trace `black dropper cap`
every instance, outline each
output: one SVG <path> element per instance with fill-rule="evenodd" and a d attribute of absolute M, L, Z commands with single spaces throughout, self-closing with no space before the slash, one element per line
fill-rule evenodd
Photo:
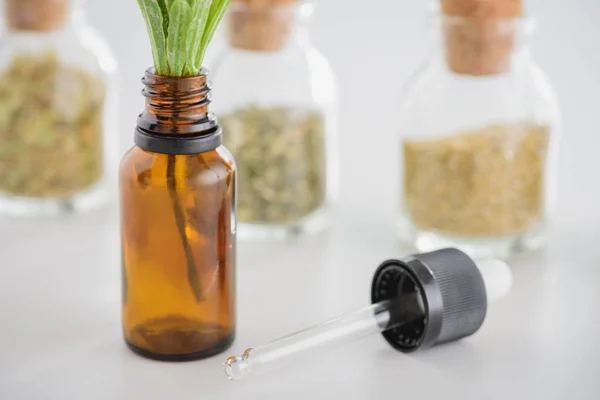
<path fill-rule="evenodd" d="M 392 301 L 390 325 L 403 321 L 399 326 L 382 332 L 383 336 L 395 349 L 407 353 L 470 336 L 479 330 L 485 319 L 487 307 L 486 287 L 482 276 L 474 261 L 464 253 L 456 249 L 444 249 L 428 253 L 415 255 L 403 259 L 386 261 L 378 268 L 373 279 L 371 299 L 374 304 L 386 300 Z"/>

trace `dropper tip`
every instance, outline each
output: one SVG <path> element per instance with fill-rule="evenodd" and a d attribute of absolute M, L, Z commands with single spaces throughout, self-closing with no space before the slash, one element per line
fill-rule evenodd
<path fill-rule="evenodd" d="M 249 373 L 249 366 L 247 360 L 249 356 L 252 349 L 248 349 L 241 358 L 235 356 L 229 357 L 226 361 L 223 366 L 224 371 L 229 380 L 238 380 L 242 379 L 245 375 Z"/>
<path fill-rule="evenodd" d="M 232 356 L 227 359 L 223 366 L 224 371 L 226 375 L 229 380 L 235 380 L 238 374 L 236 371 L 239 369 L 238 366 L 238 362 L 241 361 L 238 357 Z"/>

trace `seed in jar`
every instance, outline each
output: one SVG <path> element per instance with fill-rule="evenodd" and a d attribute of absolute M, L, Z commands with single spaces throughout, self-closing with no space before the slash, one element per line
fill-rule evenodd
<path fill-rule="evenodd" d="M 544 205 L 543 200 L 546 156 L 548 148 L 548 130 L 546 126 L 529 123 L 516 123 L 490 126 L 468 132 L 458 133 L 438 140 L 405 140 L 403 144 L 405 208 L 412 221 L 417 227 L 442 233 L 466 236 L 506 235 L 519 233 L 531 228 L 542 216 Z"/>

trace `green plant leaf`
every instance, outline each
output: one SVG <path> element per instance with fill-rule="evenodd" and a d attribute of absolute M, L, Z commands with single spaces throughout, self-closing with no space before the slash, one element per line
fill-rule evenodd
<path fill-rule="evenodd" d="M 214 35 L 219 24 L 232 0 L 137 0 L 145 20 L 151 43 L 156 73 L 160 75 L 173 76 L 199 75 L 207 48 Z"/>
<path fill-rule="evenodd" d="M 188 58 L 184 72 L 187 75 L 198 75 L 202 66 L 197 63 L 197 58 L 201 45 L 204 32 L 209 15 L 211 4 L 214 0 L 189 0 L 194 3 L 192 9 L 192 17 L 190 23 L 190 27 L 188 32 L 188 36 L 186 41 Z"/>
<path fill-rule="evenodd" d="M 170 0 L 158 0 L 158 3 L 161 10 L 161 12 L 163 19 L 163 31 L 166 39 L 167 33 L 168 35 L 169 16 L 168 12 L 169 8 L 168 6 Z"/>
<path fill-rule="evenodd" d="M 219 24 L 223 17 L 231 1 L 232 0 L 213 0 L 210 9 L 209 15 L 203 35 L 201 43 L 199 46 L 200 50 L 196 56 L 195 61 L 196 65 L 202 65 L 207 48 L 215 33 Z"/>
<path fill-rule="evenodd" d="M 166 7 L 167 11 L 171 12 L 170 11 L 170 10 L 173 4 L 176 0 L 161 0 L 165 2 Z"/>
<path fill-rule="evenodd" d="M 169 10 L 169 25 L 167 41 L 168 62 L 170 69 L 171 76 L 181 76 L 187 60 L 187 52 L 186 39 L 189 28 L 189 24 L 191 17 L 191 8 L 186 0 L 175 0 Z"/>
<path fill-rule="evenodd" d="M 151 44 L 155 68 L 157 74 L 166 74 L 168 71 L 168 66 L 166 60 L 166 41 L 163 23 L 163 18 L 160 6 L 157 0 L 137 0 L 145 21 Z"/>

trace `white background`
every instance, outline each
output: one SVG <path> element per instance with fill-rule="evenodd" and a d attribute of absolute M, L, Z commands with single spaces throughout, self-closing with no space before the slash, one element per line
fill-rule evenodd
<path fill-rule="evenodd" d="M 219 367 L 227 356 L 286 333 L 368 304 L 371 274 L 383 259 L 407 255 L 395 240 L 392 224 L 397 189 L 395 103 L 403 83 L 425 57 L 425 0 L 322 0 L 311 27 L 314 44 L 328 57 L 339 79 L 341 107 L 342 191 L 332 232 L 289 245 L 239 245 L 239 321 L 237 342 L 226 354 L 204 361 L 180 364 L 152 362 L 133 355 L 125 348 L 121 338 L 119 317 L 120 301 L 117 211 L 115 205 L 91 214 L 59 220 L 1 220 L 0 233 L 0 399 L 276 399 L 335 398 L 362 399 L 389 398 L 450 399 L 600 399 L 600 316 L 597 309 L 600 304 L 600 89 L 600 2 L 593 0 L 545 0 L 536 12 L 540 27 L 532 46 L 536 59 L 550 77 L 561 99 L 564 124 L 561 151 L 559 210 L 548 249 L 514 259 L 515 289 L 504 302 L 492 305 L 482 331 L 467 340 L 408 357 L 394 351 L 379 337 L 373 337 L 287 369 L 236 383 L 227 382 Z M 119 61 L 122 76 L 119 137 L 123 151 L 130 146 L 136 117 L 143 107 L 140 78 L 152 61 L 144 27 L 135 0 L 91 0 L 88 5 L 90 21 L 110 43 Z M 210 53 L 218 52 L 219 41 Z"/>

